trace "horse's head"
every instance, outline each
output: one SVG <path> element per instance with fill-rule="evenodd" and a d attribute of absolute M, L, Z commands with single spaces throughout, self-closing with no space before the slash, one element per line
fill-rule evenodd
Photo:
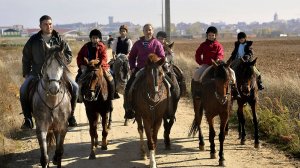
<path fill-rule="evenodd" d="M 130 76 L 129 71 L 129 64 L 128 57 L 124 54 L 121 54 L 117 55 L 116 59 L 113 65 L 113 68 L 117 90 L 120 91 L 119 87 L 124 88 L 126 84 L 129 79 Z M 120 89 L 123 90 L 125 89 Z"/>
<path fill-rule="evenodd" d="M 67 71 L 68 69 L 66 65 L 66 59 L 63 52 L 66 44 L 62 41 L 61 45 L 56 45 L 51 47 L 47 44 L 45 44 L 46 56 L 46 60 L 42 68 L 43 82 L 45 86 L 44 87 L 51 95 L 55 95 L 59 92 L 61 83 L 62 83 L 62 79 L 64 72 L 65 68 Z"/>
<path fill-rule="evenodd" d="M 222 61 L 216 62 L 213 60 L 212 60 L 214 71 L 214 77 L 216 92 L 215 90 L 215 95 L 218 100 L 221 104 L 225 104 L 226 103 L 230 93 L 229 87 L 230 79 L 231 81 L 231 76 L 229 66 L 230 68 L 230 63 L 226 63 Z"/>
<path fill-rule="evenodd" d="M 95 60 L 88 61 L 88 59 L 84 58 L 84 62 L 87 67 L 87 70 L 84 76 L 80 78 L 80 79 L 82 83 L 82 87 L 83 91 L 82 92 L 83 96 L 86 101 L 96 101 L 98 98 L 99 94 L 101 91 L 103 84 L 105 81 L 103 70 L 100 65 L 101 65 L 101 62 L 97 59 L 93 59 Z"/>
<path fill-rule="evenodd" d="M 250 95 L 251 91 L 252 88 L 253 90 L 256 86 L 256 75 L 253 68 L 256 62 L 257 58 L 256 58 L 252 61 L 249 59 L 241 58 L 241 62 L 237 68 L 236 72 L 237 84 L 238 87 L 241 93 L 242 94 L 246 96 Z"/>
<path fill-rule="evenodd" d="M 146 79 L 149 91 L 152 92 L 156 93 L 159 92 L 159 87 L 163 85 L 164 72 L 162 68 L 162 65 L 165 63 L 165 59 L 162 59 L 155 54 L 149 54 L 146 64 L 145 68 L 145 72 L 147 79 Z"/>

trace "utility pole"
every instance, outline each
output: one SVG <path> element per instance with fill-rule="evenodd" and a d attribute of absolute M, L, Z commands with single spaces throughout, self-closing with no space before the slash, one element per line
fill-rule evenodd
<path fill-rule="evenodd" d="M 164 4 L 163 0 L 162 1 L 162 15 L 161 13 L 162 19 L 162 31 L 164 31 Z"/>
<path fill-rule="evenodd" d="M 170 12 L 170 0 L 165 0 L 165 32 L 166 32 L 168 37 L 167 40 L 170 41 L 171 27 Z"/>

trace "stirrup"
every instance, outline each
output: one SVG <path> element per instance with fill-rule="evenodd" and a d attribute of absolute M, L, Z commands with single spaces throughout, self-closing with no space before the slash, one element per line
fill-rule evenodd
<path fill-rule="evenodd" d="M 33 129 L 34 125 L 32 121 L 32 119 L 28 118 L 24 118 L 24 122 L 22 126 L 21 125 L 21 129 Z"/>

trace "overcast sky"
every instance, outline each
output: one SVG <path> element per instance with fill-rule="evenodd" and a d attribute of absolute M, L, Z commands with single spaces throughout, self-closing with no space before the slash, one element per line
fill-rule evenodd
<path fill-rule="evenodd" d="M 54 24 L 63 24 L 79 22 L 86 23 L 97 22 L 101 24 L 108 24 L 108 16 L 113 16 L 115 22 L 129 21 L 135 24 L 143 25 L 146 23 L 151 23 L 155 26 L 161 26 L 162 0 L 0 0 L 0 26 L 9 26 L 17 24 L 21 24 L 28 28 L 38 28 L 39 23 L 39 19 L 42 15 L 46 14 L 52 17 Z M 300 18 L 300 0 L 171 0 L 171 22 L 176 23 L 183 22 L 187 23 L 202 22 L 208 24 L 215 22 L 236 23 L 240 21 L 248 23 L 255 21 L 261 22 L 269 22 L 273 20 L 274 13 L 277 12 L 280 19 L 293 19 Z"/>

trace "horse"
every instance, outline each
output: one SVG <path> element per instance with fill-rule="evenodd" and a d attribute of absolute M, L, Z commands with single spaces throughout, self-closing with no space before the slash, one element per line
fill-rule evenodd
<path fill-rule="evenodd" d="M 98 60 L 92 60 L 88 61 L 88 59 L 84 57 L 84 62 L 87 67 L 87 71 L 79 77 L 79 82 L 81 82 L 82 86 L 83 101 L 85 106 L 87 116 L 89 123 L 89 127 L 90 127 L 89 131 L 91 139 L 91 151 L 88 159 L 96 159 L 95 152 L 99 144 L 98 140 L 97 127 L 98 122 L 100 113 L 102 120 L 102 139 L 101 150 L 107 150 L 107 146 L 108 144 L 107 140 L 108 130 L 108 122 L 109 114 L 112 110 L 111 103 L 108 97 L 109 91 L 107 82 L 104 76 L 103 68 L 102 70 L 101 66 L 101 62 Z"/>
<path fill-rule="evenodd" d="M 174 73 L 180 89 L 180 95 L 182 96 L 187 95 L 187 92 L 185 78 L 183 74 L 183 71 L 176 65 L 175 65 L 173 60 L 174 54 L 173 50 L 174 42 L 172 42 L 172 43 L 164 45 L 166 60 L 164 66 L 164 70 L 171 73 Z"/>
<path fill-rule="evenodd" d="M 71 95 L 69 91 L 69 85 L 67 81 L 67 76 L 66 76 L 69 71 L 66 65 L 66 60 L 63 54 L 65 43 L 62 42 L 60 46 L 55 46 L 50 48 L 50 46 L 44 43 L 44 47 L 46 51 L 46 60 L 42 67 L 42 76 L 37 82 L 36 86 L 30 91 L 32 96 L 32 101 L 31 105 L 33 117 L 35 118 L 37 139 L 39 143 L 41 154 L 40 161 L 42 168 L 49 167 L 49 159 L 48 155 L 49 149 L 54 144 L 54 140 L 56 140 L 56 145 L 55 154 L 53 158 L 53 163 L 59 168 L 61 167 L 61 163 L 62 157 L 64 150 L 63 146 L 66 133 L 68 129 L 68 119 L 71 114 Z"/>
<path fill-rule="evenodd" d="M 142 73 L 140 77 L 136 79 L 133 84 L 135 89 L 133 89 L 132 94 L 132 107 L 135 112 L 135 120 L 137 121 L 139 136 L 140 134 L 140 146 L 141 156 L 145 159 L 146 155 L 144 142 L 143 135 L 143 131 L 145 131 L 147 139 L 148 149 L 150 152 L 150 168 L 156 168 L 155 154 L 155 150 L 157 145 L 157 135 L 163 119 L 167 121 L 169 109 L 169 102 L 172 101 L 172 103 L 179 103 L 173 101 L 172 97 L 168 96 L 169 94 L 169 90 L 166 81 L 164 72 L 162 66 L 165 60 L 160 58 L 154 54 L 150 54 L 146 62 L 143 72 L 137 72 Z M 172 126 L 168 123 L 164 123 L 164 134 L 165 146 L 168 150 L 170 143 L 169 134 Z M 174 121 L 174 117 L 169 120 Z M 174 116 L 175 114 L 176 108 L 174 112 Z"/>
<path fill-rule="evenodd" d="M 239 137 L 241 140 L 241 144 L 244 145 L 246 140 L 245 135 L 246 137 L 245 128 L 245 119 L 243 111 L 244 106 L 247 102 L 250 105 L 252 112 L 254 128 L 254 145 L 255 149 L 260 147 L 259 142 L 258 125 L 258 121 L 256 111 L 257 102 L 258 98 L 258 89 L 256 81 L 256 75 L 253 68 L 256 62 L 257 58 L 256 58 L 252 61 L 251 62 L 250 58 L 245 60 L 242 58 L 240 58 L 240 64 L 236 67 L 235 71 L 236 77 L 237 87 L 242 98 L 238 99 L 237 98 L 238 110 L 237 110 L 239 125 L 238 129 L 239 133 Z"/>
<path fill-rule="evenodd" d="M 214 140 L 215 134 L 214 125 L 214 117 L 219 115 L 220 119 L 220 130 L 219 139 L 220 143 L 219 160 L 219 166 L 224 166 L 224 161 L 223 146 L 226 132 L 225 128 L 228 122 L 231 106 L 231 99 L 230 76 L 231 78 L 229 67 L 231 63 L 223 63 L 225 62 L 217 63 L 212 60 L 212 67 L 204 72 L 205 73 L 201 76 L 200 97 L 193 96 L 193 100 L 194 110 L 195 114 L 193 122 L 189 131 L 189 136 L 194 135 L 199 131 L 199 148 L 202 152 L 204 149 L 204 141 L 202 132 L 201 127 L 201 122 L 203 114 L 203 110 L 205 110 L 205 114 L 209 127 L 210 156 L 211 160 L 216 158 L 216 153 Z"/>
<path fill-rule="evenodd" d="M 121 53 L 117 55 L 115 59 L 112 59 L 109 63 L 110 66 L 113 73 L 114 78 L 116 87 L 116 91 L 124 95 L 126 85 L 130 77 L 130 71 L 128 57 L 127 55 Z M 111 124 L 112 118 L 112 113 L 110 113 L 109 120 L 109 129 Z M 124 125 L 127 126 L 128 124 L 128 119 L 125 119 Z"/>

